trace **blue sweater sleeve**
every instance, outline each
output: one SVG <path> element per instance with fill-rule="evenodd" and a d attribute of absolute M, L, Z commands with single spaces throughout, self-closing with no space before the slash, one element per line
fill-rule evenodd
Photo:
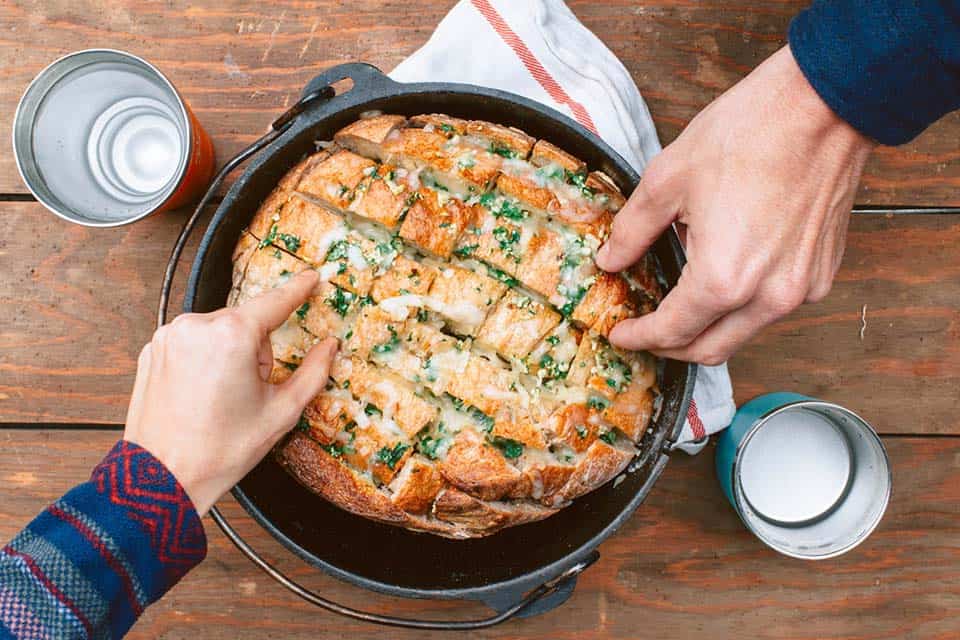
<path fill-rule="evenodd" d="M 960 0 L 815 0 L 811 6 L 793 19 L 789 32 L 790 47 L 802 71 L 818 93 L 837 114 L 862 133 L 884 144 L 895 145 L 909 141 L 946 113 L 960 108 Z"/>
<path fill-rule="evenodd" d="M 202 524 L 188 496 L 170 472 L 144 448 L 121 440 L 95 469 L 89 481 L 74 488 L 40 514 L 0 552 L 0 638 L 121 638 L 150 603 L 154 602 L 206 556 L 206 540 Z"/>

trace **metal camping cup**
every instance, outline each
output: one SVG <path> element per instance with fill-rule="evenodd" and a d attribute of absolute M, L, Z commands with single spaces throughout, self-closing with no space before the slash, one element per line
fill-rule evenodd
<path fill-rule="evenodd" d="M 214 152 L 212 143 L 181 96 L 167 78 L 151 64 L 132 54 L 109 49 L 92 49 L 72 53 L 53 62 L 32 81 L 19 102 L 13 124 L 13 147 L 18 169 L 27 187 L 45 207 L 66 220 L 89 226 L 108 227 L 130 223 L 158 211 L 173 209 L 201 196 L 214 171 Z"/>
<path fill-rule="evenodd" d="M 889 501 L 892 483 L 888 458 L 879 437 L 863 419 L 843 407 L 797 394 L 780 392 L 760 396 L 740 407 L 729 428 L 719 438 L 716 459 L 717 474 L 724 492 L 746 526 L 767 545 L 788 556 L 805 559 L 824 559 L 842 554 L 866 539 L 879 523 Z"/>

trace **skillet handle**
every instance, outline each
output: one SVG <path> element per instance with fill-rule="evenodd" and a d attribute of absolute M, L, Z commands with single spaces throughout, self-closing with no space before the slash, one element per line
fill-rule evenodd
<path fill-rule="evenodd" d="M 332 85 L 337 82 L 348 78 L 353 82 L 353 86 L 349 91 L 365 92 L 369 90 L 388 88 L 399 83 L 391 79 L 378 68 L 367 63 L 354 62 L 337 65 L 323 71 L 308 82 L 303 91 L 303 95 L 308 95 L 318 90 Z"/>
<path fill-rule="evenodd" d="M 491 627 L 515 616 L 524 617 L 547 611 L 565 601 L 572 591 L 578 575 L 600 558 L 596 550 L 553 579 L 545 582 L 525 595 L 508 593 L 495 595 L 485 602 L 497 611 L 495 615 L 482 619 L 455 621 L 409 619 L 366 612 L 341 605 L 303 587 L 263 559 L 233 528 L 217 508 L 213 506 L 209 513 L 221 530 L 246 557 L 286 588 L 306 601 L 329 611 L 358 620 L 397 627 L 439 630 L 471 630 Z M 183 227 L 172 250 L 165 270 L 157 312 L 157 327 L 165 325 L 172 283 L 183 249 L 200 216 L 228 174 L 237 167 L 281 136 L 305 110 L 335 97 L 335 92 L 330 84 L 348 77 L 354 81 L 353 91 L 377 87 L 383 88 L 395 83 L 370 64 L 350 63 L 331 68 L 317 76 L 307 86 L 300 100 L 274 122 L 269 132 L 228 161 L 215 177 Z"/>
<path fill-rule="evenodd" d="M 492 627 L 513 617 L 525 617 L 549 611 L 567 599 L 578 576 L 599 558 L 599 553 L 595 551 L 554 578 L 542 584 L 511 604 L 496 600 L 484 602 L 497 611 L 495 615 L 486 618 L 470 620 L 424 620 L 382 615 L 351 608 L 332 601 L 302 586 L 261 557 L 233 528 L 217 508 L 213 506 L 209 513 L 224 533 L 245 556 L 288 590 L 310 603 L 337 614 L 357 620 L 389 626 L 430 630 L 474 630 Z M 551 598 L 555 593 L 559 597 Z"/>
<path fill-rule="evenodd" d="M 242 150 L 227 162 L 214 177 L 206 191 L 189 218 L 185 221 L 172 250 L 165 269 L 157 312 L 157 328 L 165 324 L 169 303 L 169 298 L 173 280 L 180 257 L 187 241 L 202 213 L 222 184 L 227 175 L 248 159 L 273 142 L 289 129 L 298 116 L 314 104 L 332 99 L 336 94 L 332 87 L 325 85 L 305 92 L 297 102 L 272 123 L 271 130 L 249 146 Z"/>

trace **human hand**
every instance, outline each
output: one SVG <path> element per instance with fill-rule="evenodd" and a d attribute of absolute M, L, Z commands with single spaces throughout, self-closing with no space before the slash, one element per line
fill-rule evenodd
<path fill-rule="evenodd" d="M 313 347 L 292 377 L 279 386 L 266 382 L 274 362 L 268 332 L 282 324 L 308 296 L 318 281 L 318 273 L 308 269 L 280 288 L 274 289 L 240 306 L 205 314 L 185 314 L 157 330 L 140 354 L 134 388 L 128 410 L 124 438 L 145 448 L 170 470 L 183 487 L 201 516 L 265 456 L 271 447 L 297 422 L 305 405 L 324 388 L 338 342 L 331 337 Z"/>
<path fill-rule="evenodd" d="M 671 223 L 676 221 L 689 259 L 678 282 L 654 313 L 619 323 L 610 334 L 611 343 L 627 349 L 647 349 L 661 356 L 709 364 L 721 364 L 761 328 L 806 302 L 817 302 L 827 295 L 842 258 L 849 215 L 862 168 L 874 144 L 836 116 L 805 79 L 788 47 L 784 47 L 697 115 L 680 136 L 649 164 L 639 185 L 615 219 L 611 235 L 598 254 L 597 265 L 608 271 L 620 271 L 636 261 Z"/>

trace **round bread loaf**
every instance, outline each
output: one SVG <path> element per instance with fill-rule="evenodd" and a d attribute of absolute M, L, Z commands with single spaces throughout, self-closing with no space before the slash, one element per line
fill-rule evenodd
<path fill-rule="evenodd" d="M 658 406 L 656 361 L 651 355 L 614 349 L 605 339 L 617 321 L 652 311 L 662 294 L 650 256 L 623 274 L 599 272 L 593 260 L 625 199 L 610 179 L 550 143 L 500 125 L 433 114 L 411 117 L 376 114 L 352 123 L 291 170 L 265 200 L 236 246 L 230 305 L 236 305 L 306 269 L 317 269 L 322 281 L 308 301 L 271 335 L 275 362 L 270 381 L 285 381 L 319 339 L 335 335 L 341 344 L 327 389 L 313 400 L 274 455 L 299 482 L 338 506 L 364 517 L 453 538 L 478 537 L 550 515 L 625 471 Z"/>

